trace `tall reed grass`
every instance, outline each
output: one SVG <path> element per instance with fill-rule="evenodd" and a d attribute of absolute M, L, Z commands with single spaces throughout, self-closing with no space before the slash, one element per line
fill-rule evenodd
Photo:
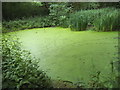
<path fill-rule="evenodd" d="M 119 10 L 115 10 L 108 12 L 104 12 L 106 13 L 96 19 L 94 22 L 94 26 L 96 31 L 111 31 L 120 30 L 120 14 Z"/>
<path fill-rule="evenodd" d="M 90 28 L 88 27 L 94 27 L 94 30 L 99 31 L 109 31 L 118 30 L 120 25 L 119 26 L 120 20 L 120 11 L 118 9 L 112 8 L 103 8 L 103 9 L 87 10 L 83 10 L 75 13 L 71 15 L 70 16 L 70 26 L 71 30 L 78 31 L 86 30 Z"/>
<path fill-rule="evenodd" d="M 87 28 L 88 22 L 88 18 L 86 12 L 82 11 L 81 12 L 77 12 L 77 13 L 71 15 L 70 20 L 70 26 L 71 30 L 80 31 L 85 30 Z"/>

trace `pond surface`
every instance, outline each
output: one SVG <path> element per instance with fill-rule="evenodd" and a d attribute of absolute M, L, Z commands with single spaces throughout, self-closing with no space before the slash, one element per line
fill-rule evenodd
<path fill-rule="evenodd" d="M 76 32 L 72 31 L 71 32 L 69 28 L 65 28 L 55 27 L 53 28 L 44 28 L 32 29 L 14 32 L 8 33 L 8 34 L 19 37 L 22 43 L 23 47 L 21 48 L 25 49 L 30 50 L 30 51 L 34 57 L 35 56 L 36 58 L 40 58 L 39 63 L 40 69 L 44 70 L 47 74 L 47 75 L 53 79 L 58 79 L 71 81 L 75 83 L 82 81 L 86 82 L 89 81 L 92 74 L 96 74 L 97 71 L 100 71 L 100 77 L 103 79 L 109 76 L 111 72 L 111 67 L 110 62 L 115 60 L 115 57 L 117 57 L 117 48 L 114 46 L 118 45 L 118 39 L 114 38 L 117 37 L 118 37 L 118 32 L 102 32 L 84 31 Z"/>

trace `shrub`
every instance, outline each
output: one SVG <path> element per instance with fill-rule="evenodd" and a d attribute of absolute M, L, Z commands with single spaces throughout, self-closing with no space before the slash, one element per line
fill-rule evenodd
<path fill-rule="evenodd" d="M 112 61 L 110 62 L 111 66 L 110 72 L 109 72 L 107 76 L 104 76 L 101 72 L 101 71 L 96 70 L 95 66 L 91 68 L 94 68 L 91 70 L 93 70 L 90 75 L 90 77 L 88 83 L 87 82 L 85 86 L 84 84 L 85 87 L 94 88 L 107 88 L 105 89 L 110 88 L 120 88 L 120 61 L 118 60 L 116 61 Z"/>
<path fill-rule="evenodd" d="M 2 26 L 3 33 L 8 32 L 20 30 L 26 29 L 37 28 L 46 27 L 50 26 L 54 26 L 53 22 L 50 18 L 49 16 L 44 16 L 46 17 L 32 17 L 28 18 L 18 19 L 11 21 L 3 21 Z"/>
<path fill-rule="evenodd" d="M 38 67 L 36 59 L 32 57 L 29 51 L 23 50 L 20 48 L 20 44 L 17 39 L 14 38 L 14 39 L 10 37 L 4 36 L 2 39 L 2 71 L 3 69 L 2 74 L 3 76 L 2 80 L 3 78 L 2 82 L 3 84 L 3 89 L 10 88 L 12 88 L 16 90 L 16 89 L 27 88 L 47 88 L 51 87 L 51 81 L 49 77 L 47 76 L 46 75 L 42 70 L 38 70 L 39 66 Z"/>
<path fill-rule="evenodd" d="M 56 26 L 68 27 L 69 25 L 68 24 L 68 20 L 71 9 L 71 8 L 68 2 L 61 2 L 57 3 L 53 2 L 54 3 L 51 3 L 49 8 L 50 12 L 49 14 L 51 18 L 54 23 L 55 27 Z"/>
<path fill-rule="evenodd" d="M 73 2 L 70 4 L 72 4 L 74 11 L 84 10 L 88 9 L 86 10 L 90 9 L 94 9 L 99 8 L 99 3 L 97 2 Z"/>
<path fill-rule="evenodd" d="M 3 2 L 2 5 L 2 11 L 3 17 L 2 18 L 6 20 L 15 20 L 16 18 L 20 18 L 19 19 L 23 17 L 39 16 L 43 16 L 48 15 L 49 11 L 48 8 L 46 8 L 47 3 L 43 2 Z"/>

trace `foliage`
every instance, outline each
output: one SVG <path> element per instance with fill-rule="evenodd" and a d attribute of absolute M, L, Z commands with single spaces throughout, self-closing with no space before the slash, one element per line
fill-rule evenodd
<path fill-rule="evenodd" d="M 106 13 L 97 18 L 94 22 L 95 30 L 100 31 L 110 31 L 119 30 L 120 28 L 119 29 L 120 25 L 120 18 L 119 20 L 120 16 L 120 11 L 118 10 L 111 10 L 113 11 L 105 12 Z"/>
<path fill-rule="evenodd" d="M 74 11 L 85 10 L 96 9 L 100 8 L 98 9 L 102 8 L 106 8 L 111 7 L 120 8 L 120 2 L 71 2 L 72 6 Z"/>
<path fill-rule="evenodd" d="M 71 19 L 75 19 L 74 20 L 71 25 L 71 29 L 73 30 L 80 31 L 85 30 L 87 27 L 87 22 L 88 24 L 87 20 L 88 22 L 87 18 L 81 15 L 82 16 L 75 18 L 77 17 Z M 78 22 L 73 22 L 76 21 Z"/>
<path fill-rule="evenodd" d="M 87 86 L 90 88 L 107 88 L 109 87 L 105 87 L 104 83 L 102 81 L 101 83 L 100 76 L 100 71 L 96 71 L 98 72 L 92 72 L 94 73 L 89 76 L 91 76 L 90 79 L 92 79 L 88 82 Z"/>
<path fill-rule="evenodd" d="M 82 11 L 81 12 L 77 12 L 77 13 L 71 15 L 70 20 L 70 26 L 71 30 L 80 31 L 85 30 L 87 28 L 88 22 L 88 17 L 86 13 L 87 12 Z"/>
<path fill-rule="evenodd" d="M 7 32 L 19 30 L 34 28 L 48 27 L 53 26 L 69 27 L 74 31 L 79 31 L 86 30 L 92 28 L 93 30 L 100 31 L 110 31 L 119 30 L 120 24 L 119 25 L 120 20 L 119 18 L 120 16 L 119 9 L 113 8 L 108 8 L 96 9 L 100 5 L 96 5 L 99 3 L 83 3 L 88 6 L 83 8 L 79 11 L 74 12 L 74 7 L 71 7 L 75 4 L 76 5 L 77 3 L 72 3 L 72 4 L 67 2 L 63 2 L 55 3 L 57 2 L 54 2 L 50 3 L 44 3 L 46 4 L 39 3 L 32 3 L 32 5 L 34 5 L 38 7 L 42 6 L 41 5 L 45 6 L 46 5 L 46 8 L 49 8 L 49 16 L 45 16 L 41 17 L 42 16 L 32 16 L 28 18 L 24 17 L 24 18 L 14 20 L 6 21 L 3 20 L 3 32 Z M 14 3 L 12 4 L 16 5 L 19 3 Z M 81 6 L 81 3 L 78 3 L 78 6 L 80 4 Z M 84 10 L 86 9 L 92 9 L 90 10 Z M 18 5 L 23 5 L 22 3 Z M 7 3 L 10 4 L 11 6 L 11 3 Z M 27 4 L 26 2 L 25 5 Z M 4 3 L 3 5 L 5 5 Z M 35 12 L 37 12 L 36 10 Z M 4 10 L 3 11 L 4 13 Z"/>
<path fill-rule="evenodd" d="M 99 3 L 97 2 L 73 2 L 71 3 L 74 11 L 84 10 L 93 9 L 97 9 L 99 7 Z"/>
<path fill-rule="evenodd" d="M 120 13 L 119 15 L 119 10 L 114 8 L 103 8 L 103 9 L 87 10 L 82 10 L 71 15 L 70 18 L 70 26 L 71 30 L 79 31 L 89 29 L 87 28 L 92 27 L 94 26 L 94 30 L 101 31 L 109 31 L 118 30 L 120 25 L 119 23 L 120 21 L 119 22 Z"/>
<path fill-rule="evenodd" d="M 95 68 L 95 66 L 93 66 L 93 71 L 91 75 L 90 74 L 90 79 L 89 84 L 88 82 L 86 86 L 90 88 L 120 88 L 120 61 L 118 60 L 116 61 L 114 61 L 110 62 L 111 66 L 111 72 L 107 74 L 109 75 L 107 77 L 105 76 L 103 77 L 101 74 L 101 71 L 97 71 Z M 104 77 L 105 79 L 103 79 Z"/>
<path fill-rule="evenodd" d="M 39 16 L 43 16 L 48 15 L 49 11 L 47 7 L 46 7 L 44 3 L 38 2 L 3 2 L 2 5 L 2 9 L 3 19 L 8 20 L 13 20 L 17 18 L 19 18 L 19 19 L 23 17 Z"/>
<path fill-rule="evenodd" d="M 68 15 L 70 9 L 71 10 L 73 11 L 71 12 L 82 10 L 96 9 L 100 8 L 109 7 L 113 7 L 120 8 L 120 2 L 56 2 L 58 3 L 52 2 L 53 3 L 49 2 L 3 2 L 2 5 L 2 9 L 3 19 L 8 20 L 13 20 L 17 18 L 27 17 L 36 16 L 43 16 L 53 14 L 56 16 L 57 15 L 60 19 L 59 14 L 60 16 L 64 16 Z M 54 16 L 53 18 L 55 18 Z M 56 15 L 55 14 L 56 12 Z M 63 19 L 62 17 L 61 18 Z"/>
<path fill-rule="evenodd" d="M 111 7 L 120 8 L 120 2 L 99 2 L 99 8 Z"/>
<path fill-rule="evenodd" d="M 50 26 L 54 26 L 54 24 L 50 18 L 51 17 L 46 16 L 44 17 L 34 17 L 26 18 L 15 20 L 7 21 L 3 21 L 2 26 L 3 33 L 13 31 L 26 29 L 37 28 L 46 27 Z"/>
<path fill-rule="evenodd" d="M 3 72 L 2 70 L 3 80 L 3 89 L 10 88 L 12 88 L 16 90 L 16 89 L 25 88 L 49 88 L 51 86 L 50 82 L 51 82 L 50 80 L 42 70 L 38 70 L 39 66 L 38 68 L 37 62 L 35 58 L 32 58 L 32 57 L 29 51 L 23 50 L 20 48 L 20 42 L 19 44 L 18 39 L 10 37 L 11 36 L 4 36 L 2 39 L 2 68 Z"/>
<path fill-rule="evenodd" d="M 67 2 L 60 2 L 58 3 L 51 3 L 49 8 L 50 12 L 49 14 L 51 17 L 51 18 L 55 25 L 59 26 L 68 27 L 68 19 L 71 8 Z"/>
<path fill-rule="evenodd" d="M 50 4 L 50 12 L 49 16 L 42 16 L 44 17 L 38 16 L 33 17 L 25 18 L 27 17 L 23 18 L 14 20 L 5 21 L 4 20 L 2 24 L 3 28 L 2 27 L 3 31 L 3 32 L 7 32 L 19 30 L 34 28 L 48 27 L 49 25 L 49 27 L 52 26 L 57 26 L 68 27 L 69 25 L 69 17 L 70 7 L 67 7 L 68 4 L 66 3 L 54 3 Z"/>
<path fill-rule="evenodd" d="M 81 11 L 71 14 L 70 19 L 70 26 L 71 30 L 81 31 L 82 30 L 86 30 L 88 26 L 92 26 L 94 21 L 96 17 L 100 16 L 103 12 L 103 10 L 81 10 Z"/>

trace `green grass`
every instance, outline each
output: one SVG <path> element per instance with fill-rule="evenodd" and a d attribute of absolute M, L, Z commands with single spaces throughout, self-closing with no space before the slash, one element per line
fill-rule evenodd
<path fill-rule="evenodd" d="M 70 15 L 70 24 L 71 30 L 76 31 L 81 31 L 89 29 L 91 27 L 95 28 L 94 29 L 94 30 L 99 31 L 116 31 L 114 30 L 118 31 L 120 26 L 120 18 L 119 20 L 120 16 L 120 11 L 119 9 L 111 8 L 104 8 L 102 9 L 86 10 L 82 10 L 77 12 Z"/>
<path fill-rule="evenodd" d="M 117 30 L 117 32 L 120 28 L 119 29 L 120 25 L 120 18 L 119 20 L 120 16 L 119 10 L 114 10 L 114 9 L 111 11 L 104 12 L 106 13 L 102 15 L 95 20 L 94 25 L 96 29 L 96 31 L 113 31 Z"/>
<path fill-rule="evenodd" d="M 71 81 L 74 83 L 78 83 L 76 82 L 82 81 L 86 83 L 89 81 L 90 81 L 91 76 L 90 75 L 99 71 L 101 72 L 100 77 L 101 80 L 107 80 L 110 75 L 111 71 L 111 67 L 110 63 L 111 61 L 115 61 L 115 57 L 117 56 L 117 49 L 118 48 L 114 47 L 118 45 L 118 39 L 113 39 L 116 37 L 118 37 L 118 32 L 101 32 L 87 31 L 73 32 L 68 28 L 64 28 L 57 27 L 53 28 L 44 28 L 32 29 L 15 32 L 8 33 L 8 34 L 19 37 L 23 45 L 23 48 L 30 50 L 30 51 L 34 57 L 40 58 L 39 66 L 46 72 L 48 76 L 49 76 L 53 79 L 55 79 L 60 80 L 58 79 Z"/>

